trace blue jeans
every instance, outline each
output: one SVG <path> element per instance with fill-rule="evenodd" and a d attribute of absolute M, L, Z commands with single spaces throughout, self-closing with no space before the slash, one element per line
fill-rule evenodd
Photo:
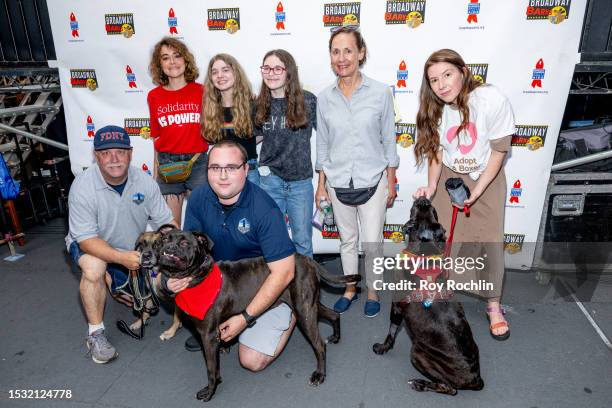
<path fill-rule="evenodd" d="M 292 234 L 292 238 L 298 253 L 312 258 L 313 254 L 312 241 L 312 228 L 311 221 L 313 213 L 314 193 L 311 179 L 295 181 L 285 181 L 281 178 L 271 173 L 267 176 L 260 176 L 260 187 L 266 191 L 275 201 L 283 214 L 288 214 L 289 222 Z"/>
<path fill-rule="evenodd" d="M 248 160 L 247 165 L 249 165 L 249 170 L 247 175 L 247 179 L 254 184 L 259 185 L 260 185 L 260 177 L 258 169 L 258 164 L 257 159 L 250 159 L 252 160 Z"/>

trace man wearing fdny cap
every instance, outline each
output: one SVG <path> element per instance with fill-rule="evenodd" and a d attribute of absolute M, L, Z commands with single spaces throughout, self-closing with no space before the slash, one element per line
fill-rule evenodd
<path fill-rule="evenodd" d="M 106 126 L 96 132 L 94 138 L 94 154 L 96 163 L 77 176 L 72 185 L 69 195 L 69 232 L 66 238 L 68 252 L 81 271 L 80 293 L 89 328 L 86 344 L 95 363 L 106 363 L 116 358 L 118 354 L 105 335 L 103 320 L 107 284 L 115 298 L 115 291 L 127 281 L 128 270 L 139 268 L 140 254 L 133 250 L 137 237 L 145 230 L 148 221 L 155 228 L 168 223 L 176 224 L 169 209 L 162 197 L 157 182 L 143 171 L 131 165 L 132 149 L 129 136 L 123 128 L 116 126 Z"/>

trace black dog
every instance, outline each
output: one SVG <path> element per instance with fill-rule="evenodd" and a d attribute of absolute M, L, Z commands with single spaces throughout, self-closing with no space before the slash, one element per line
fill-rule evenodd
<path fill-rule="evenodd" d="M 377 354 L 383 354 L 392 349 L 402 323 L 405 322 L 412 342 L 411 361 L 414 367 L 431 381 L 420 379 L 414 379 L 408 382 L 415 391 L 432 391 L 452 395 L 456 395 L 458 389 L 481 390 L 485 384 L 480 376 L 479 357 L 479 350 L 474 340 L 461 303 L 447 300 L 435 300 L 429 307 L 421 302 L 410 301 L 406 302 L 393 302 L 390 315 L 391 324 L 385 342 L 374 344 L 373 351 Z M 430 201 L 424 198 L 419 198 L 413 203 L 410 220 L 403 226 L 409 252 L 431 254 L 432 248 L 444 249 L 445 231 L 438 222 L 437 214 Z"/>
<path fill-rule="evenodd" d="M 234 262 L 221 262 L 217 264 L 222 274 L 223 282 L 218 296 L 202 320 L 191 317 L 195 327 L 201 336 L 208 377 L 208 385 L 197 393 L 196 398 L 206 401 L 210 400 L 221 380 L 218 361 L 220 341 L 218 329 L 218 325 L 233 315 L 240 313 L 245 309 L 269 275 L 269 270 L 263 258 L 253 258 Z M 340 338 L 340 315 L 321 304 L 319 300 L 319 276 L 331 283 L 347 283 L 360 281 L 360 275 L 333 277 L 326 274 L 323 268 L 310 258 L 295 254 L 295 277 L 274 305 L 286 302 L 292 308 L 297 320 L 297 324 L 314 349 L 318 366 L 310 378 L 310 385 L 317 386 L 324 381 L 326 373 L 326 345 L 319 332 L 318 323 L 319 317 L 329 321 L 333 328 L 333 334 L 326 341 L 336 344 Z M 192 277 L 191 287 L 201 282 L 213 268 L 214 261 L 209 253 L 213 244 L 206 234 L 181 231 L 172 227 L 163 226 L 160 230 L 161 234 L 158 263 L 160 272 L 168 277 L 177 278 Z"/>

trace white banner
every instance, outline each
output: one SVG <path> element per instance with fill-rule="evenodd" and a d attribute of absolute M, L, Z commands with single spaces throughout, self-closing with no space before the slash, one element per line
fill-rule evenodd
<path fill-rule="evenodd" d="M 270 49 L 283 48 L 291 52 L 297 61 L 303 86 L 316 94 L 335 80 L 329 64 L 328 41 L 331 26 L 358 23 L 368 46 L 368 61 L 364 67 L 366 74 L 391 86 L 396 100 L 398 145 L 401 161 L 398 173 L 398 200 L 388 212 L 384 236 L 390 240 L 402 238 L 399 227 L 407 221 L 414 190 L 426 181 L 426 169 L 416 169 L 413 156 L 414 128 L 423 63 L 432 52 L 441 48 L 452 48 L 459 52 L 479 78 L 495 85 L 510 98 L 515 114 L 517 130 L 506 168 L 508 191 L 505 220 L 507 267 L 529 268 L 533 258 L 533 247 L 522 243 L 536 241 L 554 151 L 575 64 L 586 0 L 516 0 L 503 2 L 492 0 L 364 0 L 360 2 L 279 0 L 214 0 L 201 2 L 149 0 L 86 2 L 48 0 L 65 108 L 72 168 L 76 174 L 93 162 L 91 147 L 93 130 L 108 124 L 124 125 L 133 135 L 134 154 L 133 163 L 146 171 L 152 168 L 152 142 L 140 137 L 148 128 L 147 94 L 153 87 L 147 69 L 153 45 L 163 36 L 172 35 L 185 41 L 192 51 L 202 74 L 197 81 L 202 82 L 209 58 L 219 52 L 231 53 L 241 62 L 257 92 L 261 79 L 259 69 L 263 55 Z M 337 232 L 314 232 L 313 245 L 317 253 L 338 252 Z"/>

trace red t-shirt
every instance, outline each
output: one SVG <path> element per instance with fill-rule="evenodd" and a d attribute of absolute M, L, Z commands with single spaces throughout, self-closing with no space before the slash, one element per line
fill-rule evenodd
<path fill-rule="evenodd" d="M 150 114 L 150 122 L 151 136 L 155 138 L 154 145 L 156 151 L 171 153 L 196 153 L 208 151 L 208 145 L 201 135 L 200 126 L 201 105 L 203 94 L 203 86 L 195 82 L 190 82 L 181 89 L 174 91 L 167 90 L 159 86 L 150 91 L 147 98 Z"/>

